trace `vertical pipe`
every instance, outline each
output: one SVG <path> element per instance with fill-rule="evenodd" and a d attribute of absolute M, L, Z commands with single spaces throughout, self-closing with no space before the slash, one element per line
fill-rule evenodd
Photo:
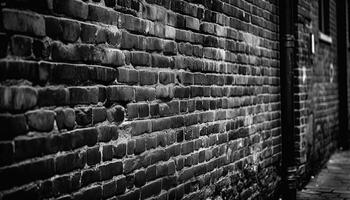
<path fill-rule="evenodd" d="M 281 70 L 280 79 L 281 77 L 281 109 L 282 131 L 282 170 L 283 168 L 282 177 L 282 196 L 284 200 L 296 200 L 296 164 L 294 144 L 295 142 L 295 134 L 294 129 L 295 125 L 294 112 L 294 82 L 293 69 L 295 60 L 294 55 L 295 43 L 294 28 L 295 16 L 297 1 L 289 0 L 280 1 L 280 30 L 281 60 L 280 66 Z"/>
<path fill-rule="evenodd" d="M 346 26 L 347 28 L 346 21 L 347 21 L 346 10 L 347 8 L 345 0 L 336 1 L 337 17 L 337 56 L 338 78 L 338 84 L 339 106 L 339 142 L 340 146 L 344 149 L 349 149 L 348 122 L 348 115 L 347 78 L 347 46 L 348 40 L 347 42 Z"/>

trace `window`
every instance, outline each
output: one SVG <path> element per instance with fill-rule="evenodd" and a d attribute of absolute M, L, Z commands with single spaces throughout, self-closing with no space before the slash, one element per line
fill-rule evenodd
<path fill-rule="evenodd" d="M 330 34 L 329 27 L 329 0 L 319 0 L 319 30 L 323 33 L 328 35 Z"/>

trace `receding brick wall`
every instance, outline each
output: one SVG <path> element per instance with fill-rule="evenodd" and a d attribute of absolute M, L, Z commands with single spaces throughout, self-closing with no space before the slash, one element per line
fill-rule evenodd
<path fill-rule="evenodd" d="M 95 0 L 91 1 L 71 0 L 5 0 L 1 2 L 0 59 L 0 199 L 24 199 L 48 198 L 71 199 L 105 199 L 115 197 L 119 199 L 145 199 L 153 196 L 162 199 L 194 199 L 213 198 L 217 196 L 245 199 L 249 197 L 271 198 L 275 194 L 280 179 L 277 173 L 281 153 L 279 64 L 278 1 L 226 0 L 218 1 L 175 0 L 171 1 L 159 0 Z"/>
<path fill-rule="evenodd" d="M 318 0 L 307 1 L 301 0 L 298 5 L 298 20 L 296 32 L 297 38 L 297 66 L 295 70 L 296 78 L 296 85 L 295 92 L 297 125 L 296 130 L 298 139 L 296 141 L 298 160 L 298 167 L 299 184 L 301 185 L 307 181 L 311 175 L 315 175 L 318 171 L 328 159 L 332 152 L 337 148 L 338 130 L 338 102 L 337 56 L 336 15 L 336 1 L 332 0 L 329 1 L 330 13 L 330 33 L 329 35 L 332 39 L 332 43 L 325 42 L 319 36 L 320 33 L 318 25 L 319 16 L 318 15 Z M 311 34 L 314 34 L 315 40 L 315 53 L 311 53 Z"/>

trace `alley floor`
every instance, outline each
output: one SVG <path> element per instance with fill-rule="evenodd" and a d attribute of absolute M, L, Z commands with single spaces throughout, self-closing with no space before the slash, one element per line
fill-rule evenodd
<path fill-rule="evenodd" d="M 341 152 L 338 152 L 333 155 L 328 162 L 325 168 L 323 168 L 319 174 L 310 180 L 310 182 L 306 185 L 304 189 L 298 192 L 297 197 L 298 200 L 317 200 L 323 200 L 327 199 L 332 200 L 350 200 L 350 151 L 345 151 Z"/>

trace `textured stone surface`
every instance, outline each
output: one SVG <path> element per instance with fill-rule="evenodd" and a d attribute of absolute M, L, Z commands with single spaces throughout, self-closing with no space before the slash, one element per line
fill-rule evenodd
<path fill-rule="evenodd" d="M 52 130 L 54 125 L 55 116 L 55 112 L 47 110 L 38 110 L 34 111 L 30 111 L 26 113 L 26 115 L 28 122 L 29 127 L 34 130 L 39 131 L 48 132 Z"/>
<path fill-rule="evenodd" d="M 280 29 L 279 2 L 274 0 L 264 1 L 241 0 L 237 1 L 219 0 L 203 1 L 175 0 L 171 1 L 155 0 L 38 0 L 34 2 L 27 0 L 7 0 L 2 2 L 0 36 L 0 170 L 0 180 L 0 197 L 4 199 L 77 199 L 274 199 L 280 182 L 279 168 L 281 161 L 281 109 L 280 64 Z M 309 52 L 310 33 L 318 33 L 317 1 L 308 1 L 298 1 L 298 22 L 296 26 L 296 94 L 294 100 L 298 125 L 295 129 L 301 141 L 296 141 L 299 165 L 298 175 L 308 174 L 307 169 L 314 169 L 308 163 L 310 158 L 319 161 L 315 164 L 320 166 L 323 160 L 319 155 L 329 155 L 336 146 L 333 132 L 337 130 L 337 66 L 333 62 L 333 72 L 329 66 L 335 59 L 335 14 L 330 13 L 333 44 L 329 45 L 316 41 L 318 51 L 315 55 Z M 335 0 L 330 0 L 331 9 L 335 10 Z M 306 77 L 303 83 L 303 65 Z"/>

